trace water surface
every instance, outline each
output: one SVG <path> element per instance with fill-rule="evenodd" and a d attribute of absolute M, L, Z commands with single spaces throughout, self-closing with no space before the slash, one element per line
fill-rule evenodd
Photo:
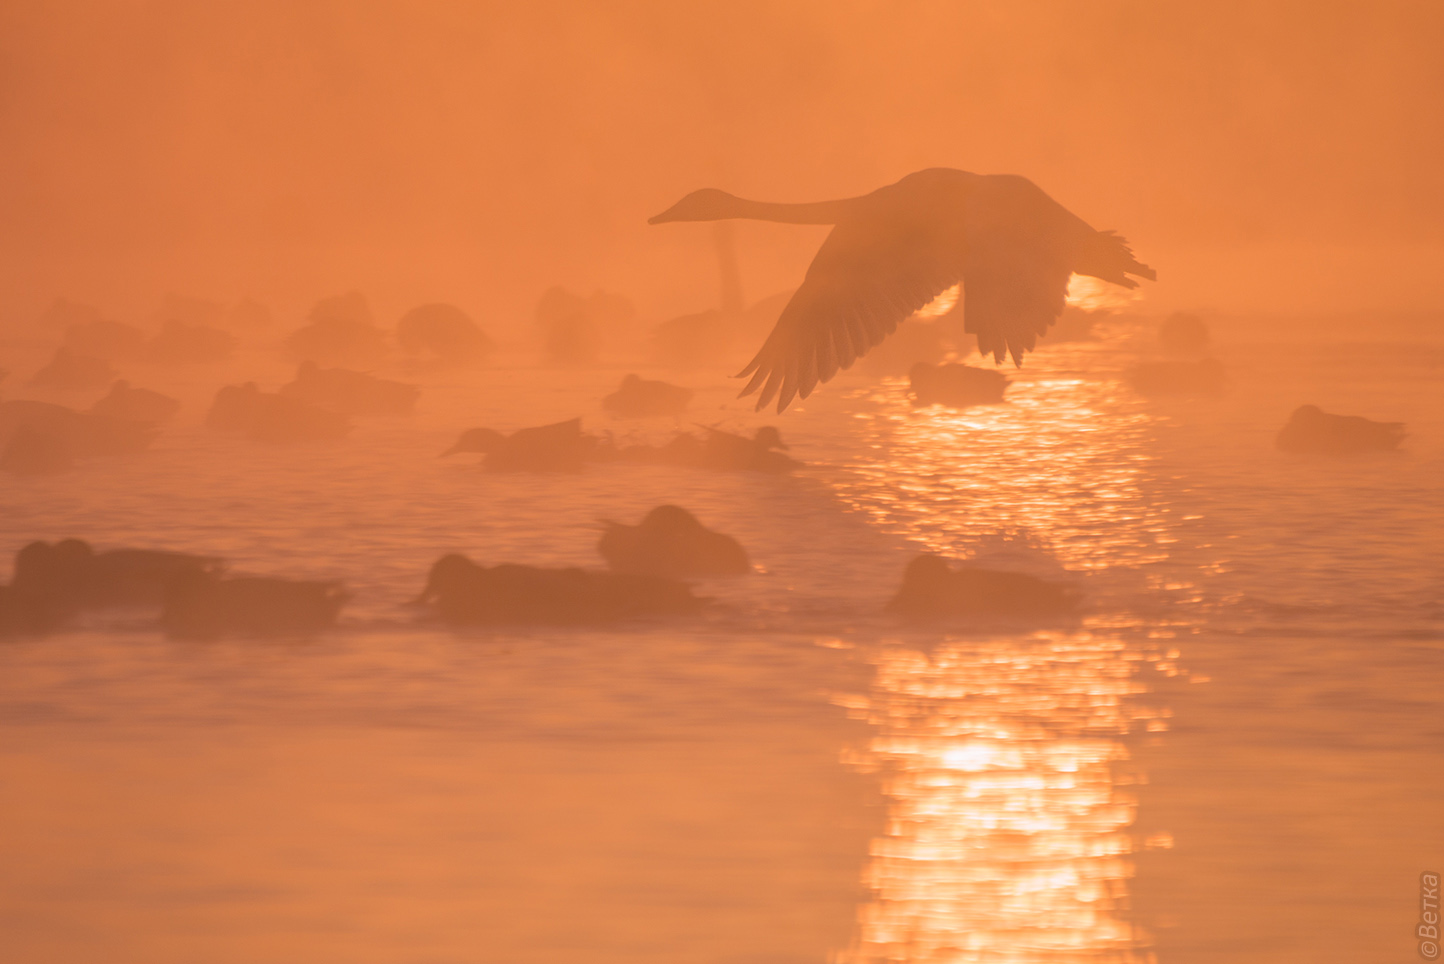
<path fill-rule="evenodd" d="M 608 423 L 596 404 L 624 371 L 556 373 L 516 365 L 472 375 L 430 375 L 415 418 L 364 420 L 344 443 L 271 449 L 211 435 L 201 428 L 206 374 L 174 376 L 194 401 L 149 452 L 0 487 L 0 546 L 60 536 L 223 554 L 237 570 L 342 579 L 355 596 L 336 631 L 311 640 L 172 643 L 142 614 L 106 614 L 62 635 L 0 644 L 0 929 L 14 961 L 659 962 L 1345 962 L 1410 959 L 1418 872 L 1439 865 L 1444 539 L 1443 345 L 1426 326 L 1299 328 L 1242 320 L 1218 332 L 1233 384 L 1218 399 L 1142 399 L 1123 384 L 1123 370 L 1154 352 L 1144 330 L 1119 322 L 1099 342 L 1047 346 L 1015 374 L 1007 404 L 954 412 L 910 407 L 902 381 L 843 376 L 778 422 L 807 471 L 781 478 L 604 464 L 576 476 L 503 476 L 437 456 L 462 428 L 481 423 L 506 430 L 584 413 L 589 427 L 663 437 L 673 423 Z M 660 502 L 680 503 L 748 547 L 759 574 L 698 585 L 714 602 L 702 618 L 587 631 L 450 632 L 407 605 L 437 554 L 459 550 L 483 561 L 594 566 L 598 518 L 632 521 Z M 1070 581 L 1087 601 L 1078 619 L 1055 625 L 908 626 L 880 615 L 908 559 L 923 548 Z M 1300 403 L 1410 423 L 1403 452 L 1374 458 L 1315 461 L 1276 454 L 1271 435 Z M 697 379 L 696 421 L 763 424 L 711 377 Z"/>

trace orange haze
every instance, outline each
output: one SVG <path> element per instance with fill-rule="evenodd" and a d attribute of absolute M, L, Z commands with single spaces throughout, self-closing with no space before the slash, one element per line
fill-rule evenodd
<path fill-rule="evenodd" d="M 27 324 L 57 295 L 98 303 L 122 316 L 149 310 L 169 291 L 230 301 L 249 293 L 293 316 L 317 297 L 360 286 L 389 317 L 422 300 L 455 300 L 498 329 L 522 317 L 550 284 L 626 292 L 653 321 L 716 301 L 711 235 L 696 224 L 649 228 L 644 220 L 695 187 L 715 186 L 768 200 L 807 200 L 858 194 L 927 165 L 1026 174 L 1096 227 L 1122 230 L 1163 279 L 1149 291 L 1152 305 L 1233 310 L 1437 309 L 1444 254 L 1444 5 L 1427 2 L 1209 2 L 990 0 L 425 3 L 378 0 L 10 2 L 0 14 L 0 324 Z M 738 233 L 749 300 L 796 285 L 820 230 L 749 224 Z"/>

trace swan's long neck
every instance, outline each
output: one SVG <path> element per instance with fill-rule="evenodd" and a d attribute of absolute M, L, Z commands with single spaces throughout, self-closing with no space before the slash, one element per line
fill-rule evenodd
<path fill-rule="evenodd" d="M 858 199 L 849 199 L 804 203 L 779 203 L 755 201 L 733 197 L 729 206 L 731 212 L 727 217 L 795 224 L 835 224 L 846 216 L 847 211 Z"/>

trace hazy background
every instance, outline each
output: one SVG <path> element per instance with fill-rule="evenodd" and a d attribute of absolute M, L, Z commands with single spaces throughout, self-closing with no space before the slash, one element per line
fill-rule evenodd
<path fill-rule="evenodd" d="M 1436 2 L 1087 2 L 799 2 L 384 2 L 380 0 L 101 3 L 5 0 L 0 22 L 0 325 L 27 325 L 57 295 L 97 303 L 120 319 L 150 310 L 169 291 L 230 301 L 248 293 L 279 308 L 283 324 L 319 296 L 361 287 L 387 323 L 419 300 L 456 300 L 494 330 L 522 320 L 550 284 L 628 293 L 651 320 L 716 303 L 715 269 L 705 226 L 648 227 L 644 220 L 693 188 L 712 185 L 766 200 L 805 200 L 859 194 L 927 165 L 1026 174 L 1096 227 L 1120 229 L 1160 274 L 1150 305 L 1278 312 L 1439 309 L 1444 252 L 1444 5 Z M 739 235 L 749 300 L 796 285 L 822 229 L 749 224 Z"/>

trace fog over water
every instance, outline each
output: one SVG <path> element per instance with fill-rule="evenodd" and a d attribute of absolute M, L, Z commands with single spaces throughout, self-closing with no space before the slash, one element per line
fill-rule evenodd
<path fill-rule="evenodd" d="M 1444 8 L 1428 4 L 736 3 L 720 4 L 7 3 L 0 24 L 0 455 L 22 399 L 87 411 L 121 378 L 180 403 L 138 451 L 76 454 L 65 470 L 0 471 L 0 557 L 38 538 L 217 555 L 237 574 L 340 582 L 349 598 L 322 632 L 179 639 L 145 606 L 81 612 L 46 633 L 12 632 L 15 574 L 0 572 L 0 961 L 670 964 L 1344 964 L 1415 959 L 1421 873 L 1442 865 L 1444 574 L 1444 188 Z M 1001 404 L 918 405 L 907 372 L 917 359 L 995 368 L 959 330 L 953 290 L 786 414 L 756 413 L 735 379 L 813 260 L 827 227 L 736 220 L 732 242 L 705 223 L 646 224 L 695 187 L 784 202 L 854 197 L 931 166 L 1025 175 L 1097 229 L 1117 229 L 1160 277 L 1133 291 L 1075 274 L 1061 328 L 1007 375 Z M 417 599 L 438 556 L 600 572 L 603 519 L 632 524 L 659 504 L 681 505 L 746 548 L 751 574 L 690 579 L 700 610 L 589 626 L 451 626 Z M 419 389 L 409 414 L 356 414 L 335 438 L 278 440 L 217 429 L 212 406 L 222 386 L 291 384 L 305 353 Z M 1077 607 L 1063 614 L 911 621 L 885 608 L 922 551 L 1062 587 Z M 514 431 L 578 417 L 598 447 L 579 471 L 488 471 L 480 453 L 442 456 L 468 428 Z M 1303 404 L 1405 426 L 1398 449 L 1335 456 L 1278 451 L 1277 433 Z M 105 376 L 72 386 L 42 377 L 76 316 L 50 310 L 62 298 L 123 324 Z M 633 455 L 707 426 L 745 435 L 775 425 L 787 447 L 744 470 Z M 410 353 L 402 313 L 435 301 L 460 306 L 495 345 Z M 692 390 L 681 413 L 622 419 L 602 402 L 630 372 Z M 356 291 L 318 312 L 372 321 L 354 343 L 296 340 L 320 300 Z M 164 341 L 176 319 L 228 333 L 212 359 Z M 1171 349 L 1161 326 L 1178 311 L 1201 319 L 1208 344 Z M 746 312 L 733 312 L 724 268 L 735 252 Z M 267 430 L 282 438 L 302 420 L 294 407 Z"/>
<path fill-rule="evenodd" d="M 0 247 L 10 268 L 0 278 L 4 322 L 19 325 L 59 294 L 138 312 L 169 290 L 233 301 L 245 293 L 298 312 L 323 292 L 361 285 L 388 311 L 436 297 L 457 301 L 497 326 L 516 322 L 552 283 L 625 290 L 656 321 L 692 307 L 714 288 L 701 232 L 648 230 L 642 217 L 707 184 L 759 199 L 804 200 L 855 195 L 927 166 L 1025 174 L 1097 228 L 1119 228 L 1165 270 L 1152 296 L 1161 307 L 1282 310 L 1437 309 L 1433 284 L 1444 245 L 1444 199 L 1435 161 L 1444 147 L 1444 14 L 1427 2 L 1146 4 L 1112 0 L 1082 10 L 1058 3 L 702 3 L 512 4 L 266 3 L 9 3 L 0 15 L 4 84 L 0 104 Z M 753 298 L 794 286 L 821 234 L 743 223 L 744 270 Z"/>

